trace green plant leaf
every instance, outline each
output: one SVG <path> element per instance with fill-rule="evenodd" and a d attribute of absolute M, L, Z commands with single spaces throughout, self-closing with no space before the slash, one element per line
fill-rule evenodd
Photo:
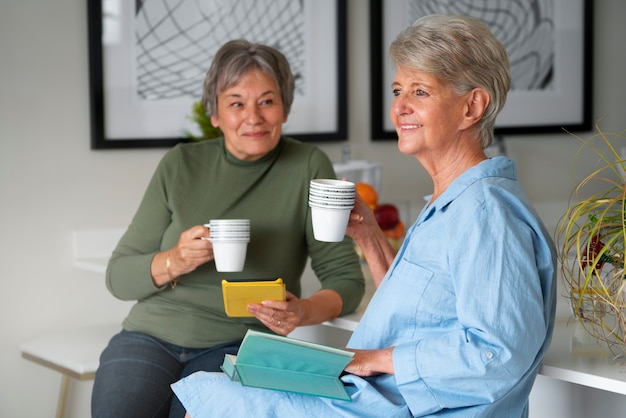
<path fill-rule="evenodd" d="M 195 101 L 192 106 L 192 111 L 188 119 L 194 122 L 198 127 L 202 136 L 198 136 L 189 131 L 184 131 L 185 136 L 189 139 L 195 141 L 200 141 L 213 139 L 221 136 L 221 130 L 213 125 L 206 111 L 202 101 Z"/>
<path fill-rule="evenodd" d="M 618 356 L 626 355 L 626 280 L 624 274 L 624 253 L 626 249 L 626 195 L 624 175 L 626 164 L 617 150 L 626 147 L 626 130 L 619 133 L 605 133 L 596 125 L 597 133 L 586 139 L 574 136 L 582 143 L 572 162 L 572 169 L 585 150 L 590 150 L 598 156 L 600 166 L 574 185 L 571 195 L 568 209 L 559 222 L 555 238 L 559 245 L 559 259 L 568 297 L 574 314 L 588 333 L 607 344 L 613 353 Z"/>

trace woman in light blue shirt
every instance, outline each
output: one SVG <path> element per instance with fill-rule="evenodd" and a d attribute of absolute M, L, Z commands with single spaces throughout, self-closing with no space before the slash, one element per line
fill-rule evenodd
<path fill-rule="evenodd" d="M 555 307 L 555 249 L 549 235 L 517 181 L 515 163 L 504 157 L 487 158 L 483 150 L 492 143 L 495 118 L 503 106 L 510 86 L 509 62 L 505 49 L 479 20 L 462 17 L 435 15 L 422 18 L 399 35 L 390 47 L 390 59 L 396 70 L 392 88 L 395 97 L 390 114 L 398 135 L 398 146 L 401 153 L 413 155 L 431 176 L 434 188 L 416 222 L 410 228 L 400 250 L 396 255 L 377 224 L 370 208 L 358 198 L 347 233 L 361 246 L 378 289 L 347 346 L 356 353 L 342 378 L 353 402 L 347 402 L 296 394 L 243 387 L 222 374 L 198 373 L 172 386 L 192 418 L 220 416 L 351 417 L 527 417 L 529 394 L 552 333 Z"/>

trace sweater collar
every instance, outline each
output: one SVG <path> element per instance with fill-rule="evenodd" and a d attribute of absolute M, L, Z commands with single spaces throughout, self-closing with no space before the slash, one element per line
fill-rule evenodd
<path fill-rule="evenodd" d="M 279 156 L 281 152 L 284 147 L 285 142 L 284 137 L 281 137 L 275 148 L 259 159 L 254 161 L 248 161 L 240 160 L 227 150 L 223 136 L 219 138 L 220 144 L 221 149 L 225 157 L 226 161 L 232 164 L 240 166 L 249 167 L 253 167 L 257 166 L 262 165 L 275 160 Z"/>

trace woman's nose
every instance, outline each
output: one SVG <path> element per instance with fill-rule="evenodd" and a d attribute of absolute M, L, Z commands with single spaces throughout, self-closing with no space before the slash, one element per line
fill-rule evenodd
<path fill-rule="evenodd" d="M 247 108 L 247 111 L 245 117 L 246 122 L 251 124 L 255 124 L 262 120 L 262 118 L 261 113 L 257 107 L 253 106 Z"/>
<path fill-rule="evenodd" d="M 391 115 L 400 115 L 404 114 L 411 113 L 412 109 L 411 108 L 406 101 L 402 96 L 395 96 L 393 103 L 392 101 L 391 111 Z"/>

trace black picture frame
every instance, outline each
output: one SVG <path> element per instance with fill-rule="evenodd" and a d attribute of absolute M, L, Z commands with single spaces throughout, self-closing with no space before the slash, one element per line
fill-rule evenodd
<path fill-rule="evenodd" d="M 592 127 L 592 75 L 593 67 L 592 51 L 593 5 L 591 0 L 543 0 L 544 4 L 552 5 L 554 16 L 554 59 L 551 71 L 552 89 L 516 92 L 512 89 L 508 96 L 506 105 L 496 121 L 495 136 L 564 132 L 589 131 Z M 388 63 L 387 52 L 390 43 L 400 31 L 409 25 L 405 12 L 396 10 L 412 0 L 370 0 L 372 95 L 372 140 L 398 139 L 396 133 L 389 121 L 389 110 L 392 99 L 391 90 L 391 68 Z M 505 13 L 508 9 L 500 1 L 500 6 Z M 501 30 L 511 31 L 511 27 L 502 27 Z M 433 12 L 446 12 L 437 10 Z"/>
<path fill-rule="evenodd" d="M 203 77 L 211 63 L 208 59 L 197 87 L 198 97 L 190 99 L 186 106 L 179 104 L 178 99 L 162 100 L 164 106 L 176 107 L 177 112 L 161 111 L 165 118 L 136 106 L 136 95 L 127 80 L 135 76 L 133 66 L 124 61 L 129 54 L 111 53 L 116 48 L 135 48 L 128 39 L 140 39 L 132 30 L 129 15 L 135 20 L 142 3 L 123 0 L 87 0 L 91 134 L 90 149 L 145 148 L 166 148 L 181 142 L 187 142 L 184 132 L 195 128 L 189 118 L 192 112 L 192 103 L 200 99 Z M 292 59 L 290 63 L 297 79 L 296 84 L 302 82 L 302 74 L 308 77 L 308 93 L 299 98 L 297 86 L 295 100 L 288 120 L 283 129 L 284 134 L 300 140 L 310 142 L 344 141 L 348 138 L 347 107 L 347 0 L 282 0 L 281 4 L 286 8 L 301 7 L 301 13 L 297 16 L 304 24 L 290 28 L 288 32 L 300 31 L 304 46 L 300 47 L 303 73 L 297 73 Z M 236 31 L 224 29 L 224 34 L 233 38 L 244 37 L 250 41 L 268 43 L 263 41 L 258 33 L 247 36 L 236 36 Z M 254 0 L 246 2 L 230 2 L 226 0 L 207 0 L 205 4 L 222 3 L 229 6 L 245 4 L 254 8 Z M 263 13 L 270 13 L 265 9 L 255 11 L 254 22 L 263 21 Z M 116 29 L 114 39 L 106 36 L 105 30 L 111 27 L 112 21 Z M 166 124 L 166 129 L 151 133 L 153 123 Z M 181 118 L 168 115 L 185 111 L 184 121 L 178 129 Z M 114 12 L 104 7 L 121 7 L 120 15 L 116 16 Z M 140 62 L 136 54 L 127 61 Z M 119 62 L 114 62 L 117 56 L 125 57 Z M 178 7 L 183 1 L 171 2 Z M 116 20 L 103 23 L 103 18 Z M 211 46 L 216 50 L 222 43 Z"/>

